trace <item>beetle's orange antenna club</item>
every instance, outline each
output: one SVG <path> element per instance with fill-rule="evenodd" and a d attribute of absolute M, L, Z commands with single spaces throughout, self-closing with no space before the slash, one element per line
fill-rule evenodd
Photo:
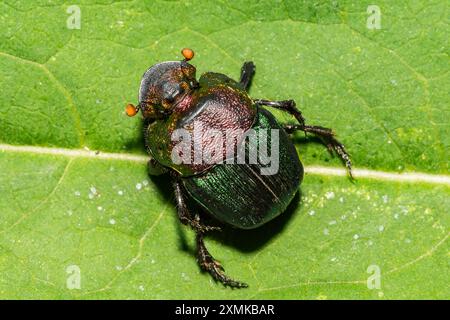
<path fill-rule="evenodd" d="M 192 49 L 188 48 L 183 48 L 181 52 L 183 56 L 185 59 L 185 61 L 189 61 L 189 60 L 193 59 L 194 55 L 194 51 Z"/>
<path fill-rule="evenodd" d="M 138 113 L 139 109 L 139 105 L 137 106 L 132 105 L 134 104 L 127 104 L 126 108 L 125 109 L 126 114 L 130 117 L 132 117 L 136 115 Z"/>

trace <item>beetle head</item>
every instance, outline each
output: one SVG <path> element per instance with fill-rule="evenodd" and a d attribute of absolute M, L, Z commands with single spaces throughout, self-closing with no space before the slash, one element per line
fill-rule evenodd
<path fill-rule="evenodd" d="M 185 97 L 198 87 L 198 83 L 195 78 L 196 68 L 187 62 L 193 57 L 193 51 L 189 49 L 183 49 L 182 53 L 186 58 L 181 61 L 169 61 L 156 64 L 149 68 L 144 74 L 141 81 L 139 92 L 139 105 L 133 111 L 134 105 L 127 106 L 127 114 L 131 116 L 135 115 L 139 109 L 142 109 L 144 118 L 153 119 L 162 118 L 171 113 L 172 109 Z"/>

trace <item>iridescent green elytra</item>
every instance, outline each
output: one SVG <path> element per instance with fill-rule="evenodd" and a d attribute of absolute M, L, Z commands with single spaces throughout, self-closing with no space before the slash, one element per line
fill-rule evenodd
<path fill-rule="evenodd" d="M 207 211 L 220 220 L 239 228 L 248 229 L 255 228 L 271 220 L 283 212 L 289 204 L 296 193 L 303 176 L 303 168 L 299 160 L 295 149 L 289 137 L 271 114 L 266 110 L 260 107 L 256 121 L 252 128 L 257 132 L 261 129 L 279 129 L 279 171 L 273 175 L 260 175 L 261 164 L 219 164 L 202 174 L 182 179 L 183 185 L 191 196 Z"/>
<path fill-rule="evenodd" d="M 203 241 L 205 233 L 220 228 L 207 226 L 202 222 L 205 213 L 220 221 L 237 228 L 248 229 L 259 227 L 282 213 L 293 199 L 303 178 L 303 168 L 289 134 L 299 130 L 318 136 L 330 150 L 335 151 L 345 163 L 351 174 L 351 161 L 344 147 L 334 136 L 333 130 L 323 127 L 306 125 L 304 119 L 293 100 L 278 101 L 258 100 L 250 98 L 247 93 L 255 68 L 252 62 L 244 62 L 239 83 L 220 73 L 207 72 L 196 81 L 196 68 L 187 62 L 194 56 L 193 50 L 184 48 L 182 52 L 185 58 L 182 62 L 174 61 L 158 63 L 146 71 L 141 82 L 138 107 L 127 105 L 127 114 L 133 116 L 141 109 L 145 126 L 145 143 L 151 158 L 149 162 L 149 173 L 153 175 L 167 174 L 172 179 L 179 218 L 182 223 L 190 225 L 196 233 L 197 259 L 201 268 L 211 274 L 213 278 L 228 286 L 242 288 L 248 285 L 228 277 L 219 263 L 209 253 Z M 283 110 L 294 116 L 298 124 L 280 125 L 266 107 L 271 107 Z M 260 150 L 260 146 L 266 146 L 275 162 L 265 162 L 268 158 L 260 155 L 252 157 L 252 150 Z M 205 212 L 191 213 L 186 204 L 186 198 L 193 198 Z M 229 137 L 228 132 L 233 132 L 232 139 L 226 139 L 228 148 L 223 148 L 222 136 Z M 276 170 L 267 175 L 264 170 L 275 163 Z M 239 158 L 237 150 L 245 150 L 247 157 Z"/>

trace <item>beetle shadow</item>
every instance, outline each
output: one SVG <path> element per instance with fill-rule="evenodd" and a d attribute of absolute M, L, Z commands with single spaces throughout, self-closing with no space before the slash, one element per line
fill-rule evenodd
<path fill-rule="evenodd" d="M 215 226 L 219 226 L 222 230 L 208 233 L 207 237 L 215 240 L 220 243 L 233 248 L 241 252 L 248 253 L 258 250 L 283 231 L 287 226 L 292 217 L 302 204 L 301 199 L 301 190 L 300 187 L 293 199 L 284 212 L 274 219 L 258 228 L 246 230 L 236 228 L 222 223 L 214 218 L 203 209 L 192 199 L 187 199 L 188 208 L 192 212 L 200 212 L 205 224 Z M 165 202 L 170 202 L 175 209 L 176 205 L 173 194 L 173 188 L 170 176 L 166 174 L 159 176 L 149 176 L 149 178 L 157 187 Z M 196 254 L 196 248 L 188 240 L 187 234 L 191 231 L 176 219 L 176 228 L 179 239 L 179 249 L 190 254 Z M 320 138 L 312 136 L 305 137 L 301 135 L 293 135 L 292 140 L 296 145 L 323 144 Z M 129 147 L 131 148 L 135 145 L 130 143 Z M 144 132 L 140 129 L 142 136 Z"/>
<path fill-rule="evenodd" d="M 259 249 L 272 239 L 282 232 L 287 226 L 292 217 L 302 204 L 302 195 L 300 187 L 298 191 L 286 210 L 276 218 L 270 221 L 259 228 L 247 230 L 237 229 L 224 224 L 222 227 L 222 232 L 211 233 L 210 237 L 224 244 L 232 247 L 242 252 L 248 253 Z M 299 134 L 291 135 L 292 142 L 296 145 L 304 146 L 311 144 L 318 144 L 323 146 L 323 142 L 319 137 L 313 136 L 306 136 Z"/>
<path fill-rule="evenodd" d="M 326 147 L 323 142 L 319 137 L 310 135 L 306 137 L 300 133 L 296 134 L 292 134 L 291 136 L 291 140 L 295 146 L 302 145 L 300 146 L 307 145 L 311 145 L 318 144 L 324 147 Z M 329 154 L 332 155 L 332 153 Z"/>
<path fill-rule="evenodd" d="M 273 238 L 282 232 L 286 227 L 294 214 L 301 204 L 301 191 L 300 188 L 284 212 L 277 217 L 262 226 L 255 229 L 244 230 L 235 228 L 224 224 L 214 218 L 195 203 L 193 199 L 187 199 L 188 208 L 192 212 L 200 212 L 201 216 L 204 220 L 205 224 L 220 227 L 222 231 L 213 231 L 207 234 L 207 238 L 211 238 L 227 246 L 232 247 L 241 252 L 252 252 L 257 250 L 262 247 Z M 160 176 L 149 176 L 150 180 L 156 185 L 163 197 L 165 202 L 170 202 L 174 207 L 176 206 L 173 195 L 173 189 L 169 175 L 165 174 Z M 177 218 L 176 225 L 179 241 L 179 249 L 190 254 L 196 254 L 196 248 L 189 243 L 187 236 L 188 228 L 181 224 Z"/>
<path fill-rule="evenodd" d="M 162 174 L 164 175 L 156 176 L 150 175 L 148 176 L 154 185 L 158 188 L 159 192 L 163 197 L 165 203 L 170 203 L 176 209 L 176 205 L 174 197 L 174 192 L 171 179 L 168 174 Z M 186 232 L 184 225 L 183 226 L 177 218 L 176 223 L 177 232 L 180 240 L 179 245 L 181 250 L 192 254 L 195 253 L 195 248 L 190 247 L 187 239 Z M 190 208 L 190 202 L 189 205 Z"/>
<path fill-rule="evenodd" d="M 324 143 L 319 137 L 310 135 L 309 134 L 306 138 L 303 134 L 297 133 L 299 134 L 291 135 L 291 140 L 294 144 L 296 146 L 305 146 L 305 147 L 304 151 L 310 145 L 319 145 L 326 149 L 327 149 L 326 145 Z M 332 159 L 336 157 L 335 153 L 333 151 L 327 150 L 329 155 L 322 158 L 323 157 L 320 158 L 324 160 L 322 161 L 328 162 L 332 161 Z M 312 153 L 312 158 L 317 158 L 318 154 L 316 152 Z"/>
<path fill-rule="evenodd" d="M 272 239 L 285 230 L 294 214 L 301 205 L 301 190 L 298 191 L 288 206 L 286 210 L 277 217 L 263 225 L 254 229 L 246 229 L 248 230 L 234 228 L 230 226 L 222 224 L 219 226 L 223 229 L 219 232 L 213 232 L 207 236 L 225 245 L 233 248 L 244 253 L 248 253 L 259 250 L 260 248 L 264 246 Z"/>
<path fill-rule="evenodd" d="M 124 143 L 124 149 L 131 153 L 131 151 L 142 152 L 143 150 L 142 141 L 144 141 L 144 128 L 143 121 L 139 121 L 136 126 L 137 126 L 137 128 L 132 130 L 134 130 L 138 132 L 138 137 L 134 136 L 128 140 L 127 139 Z"/>

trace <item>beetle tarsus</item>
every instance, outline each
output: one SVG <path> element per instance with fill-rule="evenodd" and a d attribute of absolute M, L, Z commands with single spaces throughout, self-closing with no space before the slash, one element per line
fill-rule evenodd
<path fill-rule="evenodd" d="M 251 61 L 247 61 L 246 63 L 245 61 L 241 69 L 241 74 L 239 83 L 240 83 L 244 90 L 248 90 L 250 84 L 255 72 L 255 66 L 253 62 Z"/>
<path fill-rule="evenodd" d="M 207 271 L 215 280 L 220 282 L 224 285 L 234 288 L 245 288 L 249 286 L 244 283 L 234 280 L 230 278 L 224 273 L 224 269 L 222 265 L 218 261 L 213 258 L 205 246 L 202 233 L 197 233 L 196 237 L 197 243 L 197 259 L 200 266 L 202 270 Z"/>

